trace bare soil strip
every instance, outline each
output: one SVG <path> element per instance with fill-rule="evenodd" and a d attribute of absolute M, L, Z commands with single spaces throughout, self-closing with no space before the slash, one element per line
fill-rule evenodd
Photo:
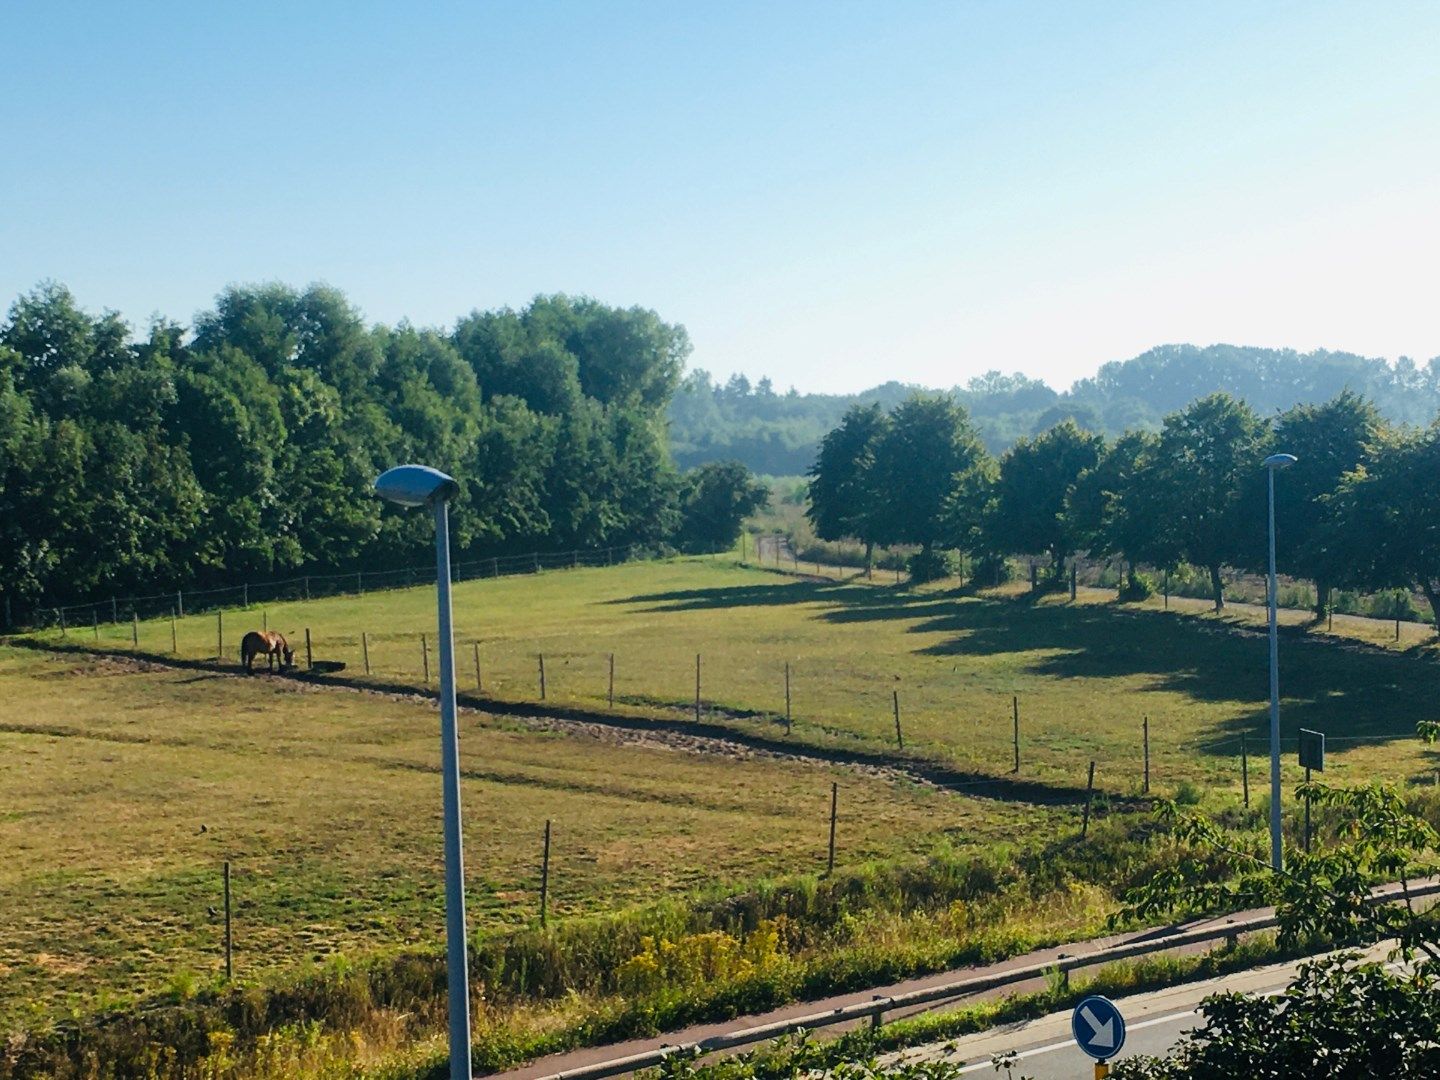
<path fill-rule="evenodd" d="M 779 734 L 738 730 L 720 722 L 626 716 L 570 706 L 498 701 L 461 691 L 456 698 L 462 709 L 515 720 L 529 728 L 598 739 L 617 745 L 629 745 L 727 757 L 738 760 L 756 758 L 843 766 L 873 777 L 919 784 L 958 795 L 1042 805 L 1069 805 L 1085 800 L 1084 787 L 1040 783 L 1011 776 L 993 776 L 957 769 L 943 763 L 860 748 L 826 747 L 796 743 Z M 236 678 L 278 678 L 299 691 L 336 690 L 377 695 L 413 702 L 435 701 L 437 694 L 403 684 L 371 681 L 362 685 L 338 675 L 296 670 L 279 676 L 261 674 L 247 676 L 230 662 L 189 659 L 142 653 L 131 655 L 98 653 L 78 645 L 65 645 L 15 637 L 9 643 L 39 651 L 78 656 L 85 661 L 73 674 L 108 674 L 127 667 L 132 671 L 192 670 Z M 775 720 L 755 714 L 711 708 L 710 713 L 734 721 Z M 1112 805 L 1141 801 L 1111 794 Z"/>

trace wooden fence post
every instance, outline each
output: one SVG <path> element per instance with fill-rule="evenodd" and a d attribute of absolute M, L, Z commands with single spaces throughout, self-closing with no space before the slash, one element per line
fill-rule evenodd
<path fill-rule="evenodd" d="M 1070 598 L 1073 603 L 1077 597 L 1077 562 L 1072 558 L 1070 570 Z"/>
<path fill-rule="evenodd" d="M 545 667 L 543 652 L 538 654 L 539 683 L 540 697 L 542 701 L 546 700 L 547 693 Z"/>
<path fill-rule="evenodd" d="M 694 717 L 697 724 L 701 721 L 701 656 L 698 652 L 696 656 L 695 679 L 695 698 Z"/>
<path fill-rule="evenodd" d="M 477 693 L 483 693 L 483 684 L 478 641 L 473 643 L 473 651 Z"/>
<path fill-rule="evenodd" d="M 1248 778 L 1248 736 L 1242 732 L 1241 741 L 1241 751 L 1243 804 L 1247 809 L 1250 805 L 1250 794 Z"/>
<path fill-rule="evenodd" d="M 1168 605 L 1170 590 L 1170 572 L 1168 568 L 1164 572 L 1164 583 L 1163 587 L 1164 593 L 1164 609 L 1168 611 Z"/>
<path fill-rule="evenodd" d="M 223 659 L 224 655 L 223 644 L 223 611 L 217 610 L 217 659 Z"/>
<path fill-rule="evenodd" d="M 791 666 L 788 660 L 785 664 L 785 705 L 786 727 L 787 735 L 791 733 L 792 729 L 791 684 Z"/>
<path fill-rule="evenodd" d="M 424 682 L 428 687 L 430 680 L 430 674 L 428 656 L 428 640 L 426 635 L 422 632 L 421 636 L 423 676 Z"/>
<path fill-rule="evenodd" d="M 369 676 L 371 672 L 368 644 L 368 632 L 362 631 L 362 651 L 364 670 L 365 675 Z"/>
<path fill-rule="evenodd" d="M 262 631 L 268 631 L 268 611 L 262 608 Z"/>
<path fill-rule="evenodd" d="M 310 628 L 306 627 L 305 630 L 306 654 L 307 670 L 313 669 L 313 654 Z"/>
<path fill-rule="evenodd" d="M 363 573 L 357 570 L 356 577 L 357 588 L 356 590 L 357 596 L 363 596 Z"/>
<path fill-rule="evenodd" d="M 900 709 L 898 697 L 898 689 L 892 691 L 894 719 L 897 742 L 897 747 L 903 750 L 904 746 L 902 729 L 901 724 Z"/>
<path fill-rule="evenodd" d="M 542 929 L 546 928 L 548 924 L 548 884 L 550 861 L 551 833 L 551 820 L 547 818 L 545 824 L 542 863 L 542 874 L 540 904 L 540 918 Z"/>
<path fill-rule="evenodd" d="M 1091 814 L 1091 806 L 1093 797 L 1095 766 L 1093 759 L 1089 764 L 1086 798 L 1082 824 L 1082 840 L 1088 836 L 1088 826 Z"/>
<path fill-rule="evenodd" d="M 178 654 L 178 630 L 176 612 L 172 608 L 171 630 L 172 628 L 172 654 Z"/>
<path fill-rule="evenodd" d="M 111 599 L 112 616 L 111 625 L 118 624 L 118 607 L 116 599 L 113 595 Z"/>
<path fill-rule="evenodd" d="M 1013 772 L 1017 774 L 1020 770 L 1020 746 L 1019 723 L 1018 694 L 1012 697 L 1013 729 Z"/>
<path fill-rule="evenodd" d="M 1309 855 L 1311 848 L 1311 798 L 1307 790 L 1305 801 L 1304 832 L 1304 850 Z M 1311 769 L 1308 765 L 1305 769 L 1305 782 L 1307 789 L 1311 779 Z"/>
<path fill-rule="evenodd" d="M 99 638 L 98 625 L 98 609 L 92 612 L 93 627 L 94 639 L 98 642 Z"/>
<path fill-rule="evenodd" d="M 231 864 L 227 859 L 223 866 L 224 901 L 225 937 L 225 965 L 227 981 L 233 981 L 233 938 L 231 884 Z"/>
<path fill-rule="evenodd" d="M 614 704 L 615 668 L 615 657 L 613 651 L 609 656 L 608 702 L 609 707 L 613 708 Z"/>
<path fill-rule="evenodd" d="M 832 874 L 834 870 L 836 849 L 836 830 L 838 799 L 838 782 L 832 782 L 832 794 L 829 825 L 829 838 L 828 851 L 827 874 Z"/>
<path fill-rule="evenodd" d="M 138 649 L 138 613 L 132 610 L 132 646 Z"/>
<path fill-rule="evenodd" d="M 183 591 L 177 590 L 177 610 L 180 617 L 184 617 L 185 611 L 183 604 Z"/>
<path fill-rule="evenodd" d="M 308 602 L 311 598 L 310 585 L 310 580 L 309 576 L 304 576 L 304 586 L 305 598 Z"/>
<path fill-rule="evenodd" d="M 1148 726 L 1148 715 L 1143 720 L 1142 728 L 1143 740 L 1144 773 L 1143 780 L 1143 793 L 1148 794 L 1150 790 L 1150 756 Z"/>
<path fill-rule="evenodd" d="M 242 586 L 242 607 L 248 609 L 249 605 L 248 596 L 248 583 L 244 583 Z"/>

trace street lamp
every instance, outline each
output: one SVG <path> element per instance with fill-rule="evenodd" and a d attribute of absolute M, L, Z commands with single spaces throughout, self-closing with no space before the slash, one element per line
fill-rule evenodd
<path fill-rule="evenodd" d="M 1268 456 L 1263 462 L 1268 474 L 1268 553 L 1269 559 L 1268 602 L 1270 704 L 1270 753 L 1271 793 L 1270 806 L 1271 862 L 1272 870 L 1279 872 L 1283 865 L 1281 819 L 1281 775 L 1279 709 L 1276 557 L 1275 550 L 1275 473 L 1295 463 L 1297 458 L 1292 454 L 1278 453 Z"/>
<path fill-rule="evenodd" d="M 460 794 L 451 600 L 451 582 L 448 528 L 448 501 L 458 493 L 457 481 L 436 469 L 419 465 L 400 465 L 385 472 L 374 482 L 377 493 L 386 500 L 406 507 L 431 506 L 435 516 L 439 641 L 444 854 L 445 859 L 450 1080 L 472 1079 L 468 970 L 462 860 Z"/>

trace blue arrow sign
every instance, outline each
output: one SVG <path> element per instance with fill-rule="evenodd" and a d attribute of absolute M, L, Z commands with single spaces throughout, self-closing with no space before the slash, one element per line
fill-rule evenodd
<path fill-rule="evenodd" d="M 1086 1054 L 1098 1060 L 1106 1060 L 1115 1056 L 1124 1044 L 1126 1032 L 1124 1019 L 1116 1005 L 1103 996 L 1094 995 L 1085 998 L 1076 1007 L 1072 1015 L 1072 1032 L 1079 1048 Z"/>

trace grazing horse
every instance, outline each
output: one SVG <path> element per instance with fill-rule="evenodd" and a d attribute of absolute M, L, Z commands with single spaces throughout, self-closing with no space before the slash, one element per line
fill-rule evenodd
<path fill-rule="evenodd" d="M 283 635 L 275 632 L 257 632 L 251 631 L 244 636 L 241 648 L 241 658 L 247 673 L 253 673 L 253 664 L 256 657 L 263 654 L 267 657 L 267 667 L 273 671 L 278 661 L 281 670 L 293 666 L 293 652 Z"/>

